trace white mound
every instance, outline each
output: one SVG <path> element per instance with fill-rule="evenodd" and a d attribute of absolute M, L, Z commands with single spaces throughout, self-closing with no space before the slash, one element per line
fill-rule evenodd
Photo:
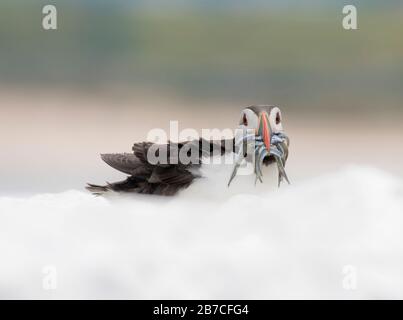
<path fill-rule="evenodd" d="M 199 199 L 195 195 L 164 199 L 149 196 L 107 200 L 81 191 L 70 191 L 59 194 L 46 194 L 23 198 L 0 197 L 0 298 L 207 298 L 215 299 L 224 298 L 403 298 L 403 182 L 373 168 L 350 167 L 340 171 L 299 185 L 293 185 L 265 195 L 236 195 L 222 201 Z"/>

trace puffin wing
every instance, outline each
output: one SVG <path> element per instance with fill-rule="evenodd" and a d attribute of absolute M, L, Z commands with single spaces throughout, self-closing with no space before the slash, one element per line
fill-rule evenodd
<path fill-rule="evenodd" d="M 113 168 L 129 175 L 126 180 L 108 184 L 104 186 L 100 186 L 92 184 L 88 184 L 87 189 L 97 195 L 103 194 L 109 191 L 121 191 L 147 194 L 170 195 L 174 195 L 180 190 L 187 187 L 192 183 L 194 179 L 200 177 L 189 169 L 197 167 L 201 164 L 184 164 L 180 163 L 154 164 L 150 164 L 147 160 L 147 153 L 152 143 L 144 142 L 142 143 L 137 143 L 133 145 L 133 153 L 105 154 L 100 155 L 103 161 Z M 225 140 L 212 142 L 201 139 L 176 144 L 173 146 L 171 141 L 163 147 L 169 150 L 171 146 L 176 150 L 180 151 L 185 146 L 191 144 L 199 147 L 199 157 L 216 152 L 223 154 L 233 149 L 233 140 L 229 141 L 230 150 L 225 150 Z"/>
<path fill-rule="evenodd" d="M 122 153 L 118 154 L 100 154 L 103 161 L 113 168 L 124 173 L 131 175 L 136 175 L 144 173 L 146 169 L 145 163 L 135 155 L 130 153 Z"/>

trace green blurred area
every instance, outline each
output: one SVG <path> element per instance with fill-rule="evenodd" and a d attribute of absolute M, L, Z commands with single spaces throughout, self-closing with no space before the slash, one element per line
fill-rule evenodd
<path fill-rule="evenodd" d="M 115 85 L 130 88 L 157 88 L 196 99 L 236 100 L 245 103 L 275 103 L 295 109 L 314 110 L 318 108 L 354 110 L 378 110 L 379 106 L 391 110 L 401 111 L 403 94 L 403 12 L 399 10 L 358 10 L 359 31 L 343 31 L 341 8 L 306 11 L 287 10 L 233 11 L 173 10 L 166 13 L 140 10 L 125 6 L 101 6 L 95 10 L 93 6 L 81 6 L 76 3 L 57 2 L 58 16 L 58 30 L 46 31 L 42 29 L 42 7 L 47 2 L 39 1 L 28 4 L 7 1 L 0 5 L 0 83 L 4 86 L 78 86 L 85 89 Z"/>

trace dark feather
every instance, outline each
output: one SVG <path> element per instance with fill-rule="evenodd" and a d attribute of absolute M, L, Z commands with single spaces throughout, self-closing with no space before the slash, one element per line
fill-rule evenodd
<path fill-rule="evenodd" d="M 140 159 L 136 155 L 128 153 L 121 154 L 101 154 L 101 159 L 113 168 L 124 173 L 131 175 L 142 175 L 147 173 L 149 168 L 143 165 L 145 163 Z"/>
<path fill-rule="evenodd" d="M 214 142 L 202 139 L 181 143 L 174 143 L 170 142 L 165 145 L 158 145 L 162 150 L 167 152 L 168 159 L 168 163 L 164 163 L 150 164 L 147 158 L 148 150 L 154 144 L 146 142 L 133 144 L 133 153 L 111 154 L 102 154 L 101 157 L 107 164 L 117 170 L 130 175 L 127 179 L 119 182 L 109 183 L 104 186 L 100 186 L 92 184 L 88 184 L 86 188 L 94 194 L 99 195 L 112 191 L 119 192 L 133 192 L 143 194 L 174 195 L 180 190 L 189 186 L 199 176 L 188 169 L 196 169 L 200 164 L 201 158 L 206 156 L 218 154 L 224 154 L 224 152 L 232 152 L 234 148 L 234 141 L 225 140 Z M 176 152 L 188 152 L 193 147 L 198 147 L 199 152 L 198 155 L 199 162 L 186 164 L 180 163 Z M 226 143 L 230 146 L 230 150 L 226 150 Z M 170 153 L 171 149 L 175 151 L 172 155 Z"/>

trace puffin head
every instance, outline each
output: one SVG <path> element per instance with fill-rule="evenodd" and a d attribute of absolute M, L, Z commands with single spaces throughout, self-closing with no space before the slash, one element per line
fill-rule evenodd
<path fill-rule="evenodd" d="M 279 184 L 284 179 L 289 182 L 284 168 L 288 157 L 289 137 L 284 133 L 281 109 L 277 106 L 263 105 L 254 105 L 243 109 L 241 113 L 238 129 L 247 132 L 240 140 L 236 140 L 236 144 L 243 143 L 244 147 L 240 150 L 245 150 L 245 146 L 253 140 L 254 145 L 255 167 L 255 173 L 258 180 L 262 181 L 262 175 L 261 166 L 273 163 L 277 163 L 279 174 Z M 241 160 L 247 157 L 246 153 L 243 155 L 240 153 L 229 182 L 233 179 Z"/>
<path fill-rule="evenodd" d="M 275 106 L 257 105 L 259 106 L 251 106 L 244 109 L 241 113 L 239 124 L 239 129 L 253 129 L 257 137 L 261 137 L 267 149 L 270 150 L 271 140 L 272 135 L 284 133 L 283 131 L 282 116 L 280 108 Z"/>

